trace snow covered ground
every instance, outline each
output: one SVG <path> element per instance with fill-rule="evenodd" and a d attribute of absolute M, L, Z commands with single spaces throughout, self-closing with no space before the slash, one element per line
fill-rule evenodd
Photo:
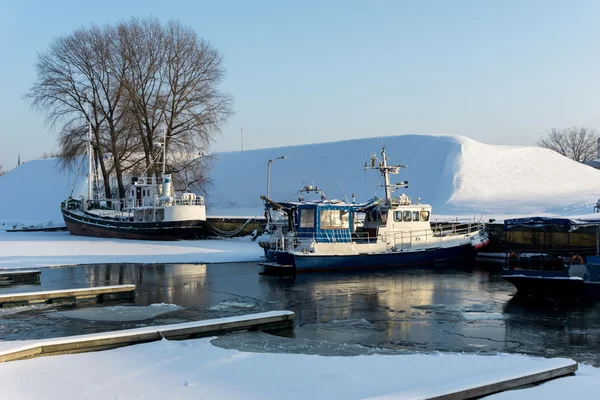
<path fill-rule="evenodd" d="M 416 201 L 418 197 L 434 207 L 434 216 L 445 216 L 483 214 L 484 218 L 501 218 L 531 215 L 567 215 L 592 213 L 594 203 L 600 198 L 600 170 L 572 161 L 549 150 L 537 147 L 493 145 L 484 144 L 462 136 L 440 135 L 402 135 L 216 154 L 211 174 L 212 184 L 207 199 L 209 216 L 238 215 L 250 216 L 262 215 L 261 195 L 266 194 L 267 161 L 285 154 L 288 159 L 275 161 L 271 166 L 271 198 L 278 200 L 294 200 L 297 191 L 305 184 L 317 185 L 325 191 L 329 198 L 350 199 L 353 192 L 360 202 L 382 193 L 376 188 L 380 178 L 375 171 L 363 171 L 371 153 L 379 152 L 384 144 L 391 162 L 408 165 L 393 181 L 409 180 L 409 188 L 404 191 Z M 61 202 L 71 194 L 76 198 L 84 193 L 87 180 L 75 170 L 59 170 L 56 159 L 29 161 L 0 178 L 0 230 L 20 225 L 63 225 L 59 207 Z"/>
<path fill-rule="evenodd" d="M 545 359 L 503 354 L 494 356 L 447 354 L 375 355 L 342 357 L 293 354 L 253 353 L 219 348 L 210 344 L 211 338 L 183 341 L 162 341 L 93 353 L 44 357 L 0 364 L 0 381 L 2 399 L 168 399 L 364 399 L 414 399 L 427 398 L 452 390 L 464 389 L 496 379 L 514 377 L 527 372 L 566 365 L 565 359 Z M 491 396 L 492 399 L 596 399 L 600 390 L 600 370 L 581 364 L 576 375 L 557 379 L 535 387 L 510 391 Z M 33 376 L 36 383 L 30 384 Z"/>
<path fill-rule="evenodd" d="M 63 265 L 109 263 L 192 263 L 258 261 L 264 253 L 257 243 L 246 238 L 233 239 L 162 242 L 112 239 L 73 236 L 66 232 L 10 232 L 0 231 L 0 269 L 22 269 L 48 267 Z"/>

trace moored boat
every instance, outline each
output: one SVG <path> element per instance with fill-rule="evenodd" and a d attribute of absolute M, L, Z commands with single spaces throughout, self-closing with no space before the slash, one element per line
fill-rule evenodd
<path fill-rule="evenodd" d="M 68 230 L 72 235 L 128 239 L 159 240 L 198 239 L 215 233 L 206 220 L 206 209 L 204 198 L 194 193 L 186 193 L 176 194 L 172 182 L 172 174 L 165 173 L 166 163 L 165 145 L 163 145 L 161 176 L 146 176 L 146 171 L 141 178 L 133 178 L 130 187 L 126 192 L 128 198 L 120 200 L 99 200 L 92 195 L 92 153 L 90 136 L 88 146 L 88 198 L 70 198 L 62 202 L 61 211 Z"/>
<path fill-rule="evenodd" d="M 550 257 L 551 262 L 544 263 L 536 262 L 530 265 L 517 255 L 508 259 L 501 277 L 516 287 L 518 294 L 533 297 L 565 300 L 586 299 L 600 299 L 600 256 L 588 256 L 584 258 L 577 255 L 572 256 L 570 260 L 563 260 L 558 257 Z"/>
<path fill-rule="evenodd" d="M 277 273 L 281 271 L 305 271 L 375 267 L 394 267 L 442 262 L 472 257 L 477 250 L 489 242 L 482 222 L 458 222 L 443 224 L 432 224 L 432 208 L 429 204 L 413 203 L 408 195 L 392 196 L 394 190 L 407 187 L 409 182 L 390 183 L 390 175 L 399 173 L 403 165 L 388 165 L 384 147 L 381 152 L 381 160 L 372 155 L 370 165 L 365 165 L 365 169 L 376 169 L 381 173 L 384 183 L 385 199 L 375 198 L 361 204 L 330 200 L 323 196 L 318 201 L 305 201 L 301 195 L 296 202 L 277 202 L 264 197 L 268 219 L 268 234 L 259 240 L 266 253 L 265 273 Z M 307 186 L 301 192 L 316 191 L 311 186 Z M 273 214 L 283 214 L 283 219 L 276 219 Z"/>

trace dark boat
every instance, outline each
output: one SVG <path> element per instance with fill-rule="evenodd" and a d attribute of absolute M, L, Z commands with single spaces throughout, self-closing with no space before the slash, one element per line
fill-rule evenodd
<path fill-rule="evenodd" d="M 185 197 L 175 198 L 171 196 L 158 196 L 156 188 L 159 187 L 153 177 L 132 182 L 131 197 L 125 203 L 118 201 L 105 202 L 70 199 L 64 201 L 61 205 L 61 211 L 68 230 L 73 235 L 127 239 L 162 240 L 196 239 L 203 238 L 214 233 L 206 220 L 205 206 L 203 198 L 190 193 L 184 193 Z M 170 182 L 170 175 L 164 174 L 163 181 Z M 111 203 L 111 209 L 99 206 Z M 165 183 L 162 193 L 168 193 Z"/>
<path fill-rule="evenodd" d="M 576 220 L 566 218 L 533 217 L 504 220 L 505 233 L 511 232 L 517 228 L 535 230 L 544 234 L 544 241 L 537 246 L 525 246 L 517 240 L 511 240 L 515 235 L 505 234 L 505 244 L 507 255 L 502 278 L 511 283 L 517 288 L 517 293 L 521 295 L 541 298 L 560 299 L 600 299 L 600 255 L 600 231 L 598 221 Z M 596 249 L 578 247 L 576 252 L 569 249 L 569 240 L 564 243 L 546 243 L 545 233 L 559 230 L 563 232 L 571 232 L 584 227 L 596 228 Z M 581 252 L 585 250 L 587 255 Z"/>
<path fill-rule="evenodd" d="M 513 284 L 517 289 L 518 294 L 522 295 L 555 299 L 600 299 L 600 256 L 587 256 L 585 264 L 580 256 L 573 256 L 570 262 L 566 262 L 559 268 L 551 264 L 546 264 L 546 268 L 524 268 L 522 261 L 517 264 L 514 259 L 511 264 L 510 257 L 503 273 L 502 278 Z"/>

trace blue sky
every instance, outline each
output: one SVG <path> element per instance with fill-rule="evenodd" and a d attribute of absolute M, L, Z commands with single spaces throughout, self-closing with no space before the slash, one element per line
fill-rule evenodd
<path fill-rule="evenodd" d="M 596 98 L 600 93 L 600 23 L 600 2 L 590 1 L 257 1 L 111 1 L 3 1 L 0 6 L 0 164 L 13 168 L 18 151 L 28 161 L 54 149 L 55 133 L 44 124 L 43 114 L 30 110 L 23 96 L 35 79 L 34 66 L 38 52 L 45 52 L 53 38 L 68 34 L 80 26 L 109 23 L 134 17 L 154 16 L 163 21 L 175 19 L 191 27 L 223 53 L 227 75 L 221 88 L 235 96 L 234 114 L 213 147 L 215 151 L 240 150 L 240 126 L 244 129 L 244 149 L 248 149 L 407 133 L 448 133 L 465 135 L 485 143 L 533 145 L 549 128 L 582 125 L 600 129 L 600 115 Z"/>

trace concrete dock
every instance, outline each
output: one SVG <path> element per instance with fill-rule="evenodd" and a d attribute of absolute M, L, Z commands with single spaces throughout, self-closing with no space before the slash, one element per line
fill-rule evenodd
<path fill-rule="evenodd" d="M 46 291 L 14 293 L 0 295 L 0 307 L 5 307 L 26 305 L 34 303 L 47 303 L 64 302 L 94 299 L 101 301 L 114 298 L 129 298 L 134 296 L 136 285 L 116 285 L 109 286 L 86 288 Z"/>
<path fill-rule="evenodd" d="M 0 271 L 0 284 L 23 283 L 39 283 L 41 271 L 37 270 L 7 270 L 5 271 Z"/>
<path fill-rule="evenodd" d="M 8 343 L 2 343 L 11 347 L 0 350 L 0 362 L 4 362 L 24 359 L 41 356 L 78 353 L 96 351 L 155 341 L 163 339 L 176 340 L 190 339 L 215 335 L 229 332 L 251 330 L 268 331 L 292 328 L 295 314 L 290 311 L 272 311 L 235 317 L 231 317 L 169 325 L 155 326 L 102 333 L 23 342 L 16 342 L 13 347 Z"/>

